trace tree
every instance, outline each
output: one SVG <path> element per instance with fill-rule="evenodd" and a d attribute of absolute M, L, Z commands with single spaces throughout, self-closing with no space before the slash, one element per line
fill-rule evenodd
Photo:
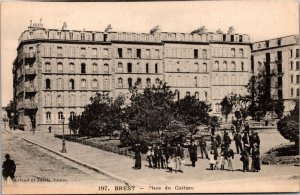
<path fill-rule="evenodd" d="M 70 116 L 69 119 L 69 129 L 73 131 L 73 134 L 76 134 L 77 131 L 80 127 L 80 115 L 73 115 L 75 116 Z"/>
<path fill-rule="evenodd" d="M 197 126 L 202 125 L 208 125 L 210 116 L 209 117 L 210 106 L 205 103 L 205 102 L 197 100 L 194 96 L 187 96 L 183 99 L 179 99 L 181 100 L 176 101 L 173 107 L 174 116 L 177 121 L 181 121 L 183 124 L 187 126 L 189 130 L 192 135 L 197 133 L 198 129 Z"/>
<path fill-rule="evenodd" d="M 285 109 L 284 102 L 282 100 L 278 100 L 275 104 L 274 108 L 274 112 L 276 113 L 278 119 L 282 118 L 283 117 L 284 109 Z"/>
<path fill-rule="evenodd" d="M 233 104 L 232 103 L 226 95 L 221 102 L 220 104 L 221 106 L 221 112 L 223 116 L 224 114 L 226 121 L 227 123 L 228 115 L 232 112 L 233 106 Z"/>
<path fill-rule="evenodd" d="M 284 117 L 278 121 L 277 126 L 278 130 L 283 137 L 291 142 L 294 142 L 295 144 L 296 149 L 299 149 L 299 102 L 297 101 L 296 105 L 293 111 L 290 112 L 290 114 Z"/>

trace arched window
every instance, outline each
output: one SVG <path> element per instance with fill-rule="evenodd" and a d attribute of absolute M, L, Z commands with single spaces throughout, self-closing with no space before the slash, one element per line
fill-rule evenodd
<path fill-rule="evenodd" d="M 155 73 L 158 73 L 158 63 L 156 63 L 155 66 Z"/>
<path fill-rule="evenodd" d="M 98 71 L 98 67 L 97 63 L 93 63 L 93 73 L 97 73 Z"/>
<path fill-rule="evenodd" d="M 244 71 L 244 64 L 245 63 L 241 62 L 241 71 Z"/>
<path fill-rule="evenodd" d="M 81 73 L 85 74 L 86 72 L 86 65 L 87 64 L 83 63 L 81 65 Z"/>
<path fill-rule="evenodd" d="M 215 61 L 214 65 L 214 69 L 215 71 L 219 71 L 219 61 Z"/>
<path fill-rule="evenodd" d="M 148 78 L 147 77 L 146 82 L 147 87 L 151 87 L 151 80 L 152 79 Z"/>
<path fill-rule="evenodd" d="M 194 64 L 194 70 L 196 70 L 196 72 L 200 72 L 201 71 L 200 68 L 199 64 L 196 62 Z"/>
<path fill-rule="evenodd" d="M 127 66 L 127 71 L 128 73 L 132 73 L 132 63 L 128 63 Z"/>
<path fill-rule="evenodd" d="M 227 61 L 223 61 L 223 70 L 226 71 L 228 70 L 227 63 Z"/>
<path fill-rule="evenodd" d="M 75 73 L 75 68 L 74 63 L 69 63 L 70 74 L 71 73 Z"/>
<path fill-rule="evenodd" d="M 97 79 L 93 79 L 92 83 L 92 87 L 93 89 L 97 89 L 98 87 L 98 83 Z"/>
<path fill-rule="evenodd" d="M 118 64 L 118 72 L 121 73 L 123 72 L 123 65 L 120 61 Z"/>
<path fill-rule="evenodd" d="M 195 92 L 195 99 L 199 100 L 199 92 Z"/>
<path fill-rule="evenodd" d="M 75 116 L 75 112 L 71 111 L 73 112 L 70 112 L 70 117 L 72 120 Z"/>
<path fill-rule="evenodd" d="M 297 87 L 296 92 L 297 98 L 299 95 L 299 87 L 298 89 Z"/>
<path fill-rule="evenodd" d="M 222 85 L 228 85 L 228 76 L 225 74 L 221 82 Z"/>
<path fill-rule="evenodd" d="M 51 67 L 50 62 L 46 62 L 45 65 L 45 72 L 51 72 Z"/>
<path fill-rule="evenodd" d="M 119 88 L 123 88 L 123 79 L 122 78 L 118 78 L 118 86 Z"/>
<path fill-rule="evenodd" d="M 82 89 L 86 89 L 86 80 L 85 79 L 81 79 L 81 87 Z"/>
<path fill-rule="evenodd" d="M 209 100 L 208 99 L 208 94 L 205 90 L 205 101 Z"/>
<path fill-rule="evenodd" d="M 69 82 L 69 89 L 74 90 L 75 88 L 75 84 L 74 79 L 70 79 Z"/>
<path fill-rule="evenodd" d="M 128 78 L 128 86 L 129 88 L 132 87 L 132 78 Z"/>
<path fill-rule="evenodd" d="M 141 73 L 142 72 L 141 68 L 142 69 L 140 62 L 137 62 L 136 67 L 136 71 L 137 73 Z"/>
<path fill-rule="evenodd" d="M 57 97 L 57 105 L 59 106 L 63 106 L 63 101 L 64 103 L 63 99 L 63 96 L 60 94 L 58 94 Z"/>
<path fill-rule="evenodd" d="M 47 111 L 49 112 L 46 112 L 46 121 L 47 123 L 51 123 L 51 112 Z"/>
<path fill-rule="evenodd" d="M 203 72 L 207 72 L 207 63 L 203 63 Z"/>
<path fill-rule="evenodd" d="M 59 90 L 63 90 L 63 79 L 62 78 L 58 78 L 57 81 L 57 89 Z"/>
<path fill-rule="evenodd" d="M 158 85 L 160 84 L 160 79 L 158 78 L 155 79 L 155 84 Z"/>
<path fill-rule="evenodd" d="M 62 73 L 63 71 L 63 65 L 60 61 L 57 65 L 57 69 L 58 73 Z"/>
<path fill-rule="evenodd" d="M 108 74 L 109 72 L 109 65 L 108 64 L 104 64 L 104 74 Z"/>
<path fill-rule="evenodd" d="M 186 93 L 186 97 L 190 96 L 190 92 L 188 90 Z"/>
<path fill-rule="evenodd" d="M 137 78 L 136 84 L 138 88 L 142 88 L 142 82 L 141 78 Z"/>
<path fill-rule="evenodd" d="M 46 89 L 51 89 L 51 81 L 48 77 L 46 80 Z"/>
<path fill-rule="evenodd" d="M 146 63 L 146 68 L 145 66 L 146 70 L 146 73 L 149 73 L 149 65 L 150 64 Z"/>
<path fill-rule="evenodd" d="M 59 111 L 61 112 L 58 112 L 58 122 L 61 123 L 63 122 L 64 117 L 63 112 Z"/>
<path fill-rule="evenodd" d="M 294 95 L 294 90 L 295 89 L 291 88 L 291 97 L 295 96 Z"/>
<path fill-rule="evenodd" d="M 230 70 L 232 71 L 236 71 L 236 63 L 233 61 L 231 62 L 231 66 Z"/>

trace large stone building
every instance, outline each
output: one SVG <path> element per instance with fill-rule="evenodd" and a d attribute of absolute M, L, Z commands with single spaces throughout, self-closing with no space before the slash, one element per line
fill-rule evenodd
<path fill-rule="evenodd" d="M 266 82 L 269 89 L 269 95 L 273 100 L 277 100 L 281 99 L 284 100 L 285 112 L 287 112 L 294 108 L 295 104 L 295 100 L 299 98 L 299 43 L 299 35 L 292 35 L 253 43 L 252 54 L 252 69 L 255 76 L 260 72 L 265 73 L 267 77 Z"/>
<path fill-rule="evenodd" d="M 61 127 L 62 117 L 68 119 L 70 115 L 82 113 L 84 105 L 89 104 L 89 97 L 98 92 L 108 92 L 113 98 L 122 93 L 129 99 L 129 87 L 139 80 L 142 88 L 163 81 L 167 82 L 171 89 L 177 92 L 176 98 L 182 98 L 190 94 L 212 105 L 213 113 L 220 114 L 220 101 L 226 95 L 232 92 L 240 94 L 246 93 L 246 85 L 251 75 L 251 45 L 249 36 L 244 34 L 236 34 L 233 28 L 229 28 L 228 32 L 224 33 L 219 30 L 214 33 L 208 32 L 202 27 L 190 33 L 182 33 L 162 32 L 158 26 L 154 28 L 148 33 L 113 32 L 110 24 L 103 32 L 68 30 L 65 23 L 61 29 L 44 29 L 42 22 L 30 25 L 21 35 L 19 40 L 18 55 L 14 62 L 13 70 L 14 80 L 14 96 L 16 100 L 20 127 L 26 129 L 38 128 L 45 129 L 50 125 L 54 128 Z"/>

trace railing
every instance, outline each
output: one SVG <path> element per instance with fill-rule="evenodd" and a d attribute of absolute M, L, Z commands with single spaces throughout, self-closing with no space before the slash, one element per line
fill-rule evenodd
<path fill-rule="evenodd" d="M 37 107 L 36 103 L 32 102 L 27 102 L 23 103 L 24 108 L 27 109 L 37 109 Z"/>
<path fill-rule="evenodd" d="M 32 75 L 36 74 L 36 69 L 34 68 L 28 68 L 30 69 L 25 69 L 25 74 L 28 75 Z"/>
<path fill-rule="evenodd" d="M 34 52 L 24 52 L 25 59 L 26 58 L 35 58 L 36 57 L 36 53 Z"/>

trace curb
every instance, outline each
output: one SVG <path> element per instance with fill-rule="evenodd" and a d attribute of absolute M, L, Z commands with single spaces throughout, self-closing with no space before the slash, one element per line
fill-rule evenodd
<path fill-rule="evenodd" d="M 104 170 L 94 166 L 83 162 L 76 159 L 60 153 L 49 148 L 32 141 L 28 139 L 23 137 L 16 134 L 13 135 L 15 135 L 20 138 L 32 144 L 44 149 L 57 155 L 64 158 L 69 160 L 94 171 L 106 176 L 112 179 L 116 180 L 125 184 L 125 185 L 132 186 L 137 186 L 127 180 L 123 178 L 113 174 L 113 173 L 108 172 Z M 14 134 L 13 133 L 6 130 L 3 130 L 11 134 Z"/>

